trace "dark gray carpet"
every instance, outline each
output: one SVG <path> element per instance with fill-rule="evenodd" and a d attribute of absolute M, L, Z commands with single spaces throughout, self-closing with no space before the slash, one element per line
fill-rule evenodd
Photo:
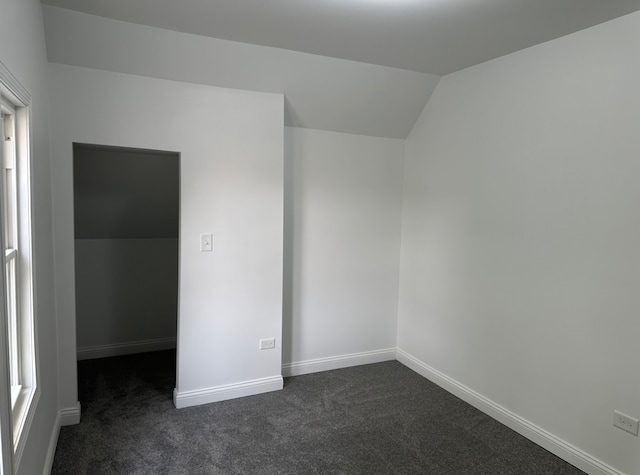
<path fill-rule="evenodd" d="M 52 474 L 431 474 L 578 474 L 583 473 L 423 378 L 397 362 L 388 362 L 288 378 L 282 391 L 178 410 L 172 404 L 172 391 L 175 385 L 175 352 L 169 351 L 79 362 L 79 397 L 82 404 L 82 420 L 80 425 L 61 428 Z"/>

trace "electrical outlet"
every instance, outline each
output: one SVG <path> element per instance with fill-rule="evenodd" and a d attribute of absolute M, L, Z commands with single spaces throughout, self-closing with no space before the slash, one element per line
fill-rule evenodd
<path fill-rule="evenodd" d="M 259 343 L 259 348 L 260 350 L 273 349 L 275 348 L 275 338 L 272 338 L 268 339 L 261 339 Z"/>
<path fill-rule="evenodd" d="M 639 423 L 638 419 L 633 418 L 618 411 L 614 409 L 614 426 L 626 431 L 638 437 L 639 431 Z"/>

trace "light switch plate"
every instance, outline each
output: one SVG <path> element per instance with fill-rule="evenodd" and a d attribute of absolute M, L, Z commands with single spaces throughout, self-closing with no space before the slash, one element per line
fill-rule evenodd
<path fill-rule="evenodd" d="M 211 233 L 202 233 L 200 236 L 200 251 L 207 252 L 212 251 L 213 249 L 213 238 Z"/>

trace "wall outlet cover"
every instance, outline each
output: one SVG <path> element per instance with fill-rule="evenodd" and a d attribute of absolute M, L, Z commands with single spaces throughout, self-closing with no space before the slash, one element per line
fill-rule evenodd
<path fill-rule="evenodd" d="M 272 338 L 268 339 L 261 339 L 259 343 L 259 348 L 260 350 L 273 349 L 275 348 L 275 338 Z"/>
<path fill-rule="evenodd" d="M 639 420 L 632 417 L 622 413 L 614 409 L 614 426 L 626 431 L 638 437 L 639 431 Z"/>

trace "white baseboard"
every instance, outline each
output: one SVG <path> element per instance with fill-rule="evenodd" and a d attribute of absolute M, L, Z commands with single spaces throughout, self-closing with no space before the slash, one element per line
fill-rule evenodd
<path fill-rule="evenodd" d="M 176 348 L 176 338 L 166 338 L 162 339 L 158 339 L 103 345 L 77 348 L 77 359 L 82 360 L 109 357 L 126 355 L 131 354 L 172 349 Z"/>
<path fill-rule="evenodd" d="M 281 390 L 283 387 L 283 380 L 282 376 L 275 376 L 271 377 L 247 381 L 239 383 L 198 390 L 179 392 L 174 388 L 174 405 L 179 409 L 187 407 L 205 404 L 259 394 L 267 392 Z"/>
<path fill-rule="evenodd" d="M 355 366 L 394 360 L 396 359 L 396 348 L 388 349 L 329 357 L 284 364 L 282 366 L 282 372 L 284 377 L 294 376 Z"/>
<path fill-rule="evenodd" d="M 507 426 L 537 444 L 576 467 L 591 475 L 624 475 L 623 473 L 583 451 L 485 397 L 398 348 L 397 353 L 397 360 L 424 377 Z"/>
<path fill-rule="evenodd" d="M 76 407 L 63 409 L 59 410 L 55 419 L 48 447 L 43 470 L 43 475 L 49 475 L 52 469 L 61 426 L 78 424 L 80 420 L 80 404 L 78 401 Z"/>
<path fill-rule="evenodd" d="M 49 444 L 45 460 L 45 463 L 43 471 L 43 475 L 48 475 L 51 473 L 52 469 L 58 440 L 61 426 L 61 411 L 58 411 L 54 424 L 53 430 L 51 435 Z"/>
<path fill-rule="evenodd" d="M 71 408 L 66 408 L 59 410 L 60 424 L 62 426 L 75 425 L 80 423 L 81 415 L 81 407 L 80 402 L 77 402 L 76 406 Z"/>

